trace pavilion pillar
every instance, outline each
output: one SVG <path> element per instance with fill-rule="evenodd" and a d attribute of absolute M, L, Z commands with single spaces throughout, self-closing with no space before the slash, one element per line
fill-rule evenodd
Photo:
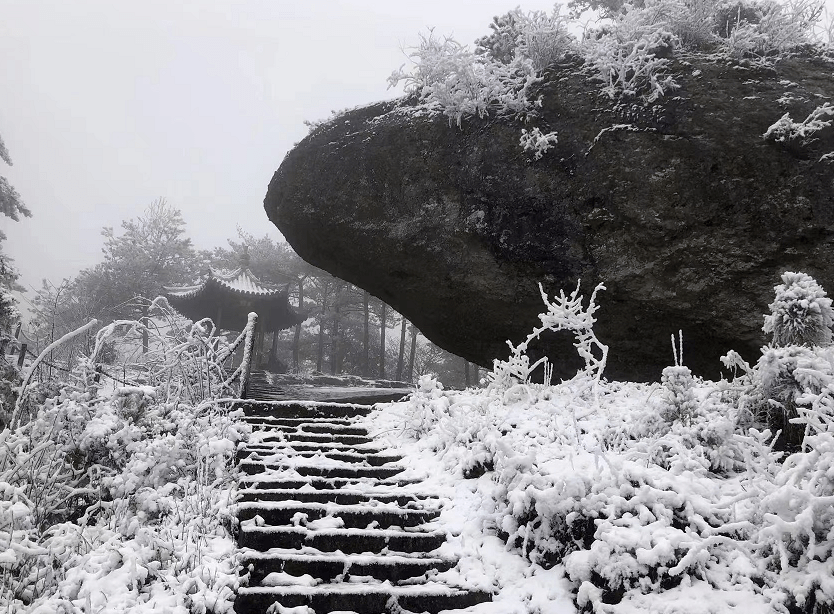
<path fill-rule="evenodd" d="M 270 350 L 267 362 L 268 365 L 277 365 L 277 353 L 278 331 L 276 330 L 272 332 L 272 338 Z"/>
<path fill-rule="evenodd" d="M 257 363 L 259 367 L 265 367 L 263 350 L 264 346 L 264 338 L 265 334 L 264 329 L 265 327 L 261 326 L 257 334 Z"/>

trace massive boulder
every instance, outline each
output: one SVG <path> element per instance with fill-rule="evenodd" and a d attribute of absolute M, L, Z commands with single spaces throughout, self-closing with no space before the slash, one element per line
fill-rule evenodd
<path fill-rule="evenodd" d="M 570 59 L 548 71 L 539 89 L 542 105 L 537 116 L 526 124 L 507 118 L 466 119 L 460 127 L 403 99 L 352 110 L 316 128 L 287 155 L 270 183 L 264 206 L 270 219 L 304 259 L 379 296 L 409 318 L 431 341 L 484 367 L 508 353 L 506 340 L 521 341 L 536 323 L 543 306 L 537 283 L 550 292 L 573 289 L 580 278 L 586 295 L 602 281 L 596 335 L 610 346 L 608 378 L 657 379 L 662 368 L 672 362 L 670 335 L 683 329 L 685 363 L 702 376 L 718 377 L 720 356 L 733 348 L 754 361 L 763 342 L 762 319 L 783 270 L 802 270 L 834 292 L 834 164 L 821 156 L 834 149 L 834 129 L 824 127 L 813 139 L 779 142 L 762 136 L 787 111 L 797 123 L 834 95 L 834 63 L 820 58 L 793 58 L 769 67 L 692 57 L 671 66 L 680 88 L 653 103 L 609 100 L 582 69 L 580 60 Z M 578 365 L 568 332 L 546 338 L 539 347 L 556 361 L 558 375 L 568 375 Z M 518 145 L 522 127 L 558 132 L 558 143 L 539 159 Z"/>

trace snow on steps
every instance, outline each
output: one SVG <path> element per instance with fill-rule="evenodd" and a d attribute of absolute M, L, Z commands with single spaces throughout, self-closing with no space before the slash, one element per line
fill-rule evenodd
<path fill-rule="evenodd" d="M 243 572 L 235 606 L 237 614 L 259 614 L 305 607 L 316 614 L 351 611 L 360 614 L 388 614 L 392 612 L 437 612 L 462 608 L 492 599 L 489 593 L 439 583 L 436 575 L 454 567 L 457 561 L 433 553 L 445 543 L 447 535 L 437 523 L 440 501 L 420 488 L 421 477 L 404 471 L 397 456 L 386 454 L 356 421 L 371 408 L 354 404 L 282 402 L 240 402 L 253 429 L 249 442 L 237 450 L 241 473 L 237 512 L 241 527 L 238 536 Z"/>

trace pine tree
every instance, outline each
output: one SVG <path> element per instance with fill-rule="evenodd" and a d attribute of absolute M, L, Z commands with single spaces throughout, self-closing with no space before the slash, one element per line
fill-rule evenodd
<path fill-rule="evenodd" d="M 8 331 L 14 323 L 18 321 L 20 317 L 15 300 L 11 294 L 11 290 L 23 290 L 17 283 L 18 274 L 13 265 L 13 260 L 5 254 L 2 248 L 2 242 L 7 237 L 0 231 L 0 330 Z M 16 221 L 20 221 L 20 216 L 31 217 L 31 213 L 25 206 L 19 194 L 9 183 L 5 177 L 0 176 L 0 213 Z M 12 167 L 12 159 L 0 135 L 0 159 Z"/>

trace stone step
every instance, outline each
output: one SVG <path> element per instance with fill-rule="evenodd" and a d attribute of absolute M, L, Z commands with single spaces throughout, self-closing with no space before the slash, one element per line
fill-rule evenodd
<path fill-rule="evenodd" d="M 306 442 L 280 441 L 262 441 L 257 435 L 259 434 L 253 434 L 249 439 L 249 443 L 241 445 L 248 447 L 268 447 L 277 450 L 289 450 L 301 452 L 332 451 L 338 451 L 362 453 L 378 454 L 388 451 L 375 442 L 371 442 L 363 444 L 345 444 L 330 442 Z"/>
<path fill-rule="evenodd" d="M 439 514 L 439 510 L 404 509 L 392 504 L 381 504 L 374 506 L 360 504 L 352 505 L 344 505 L 327 503 L 287 501 L 283 502 L 255 501 L 236 504 L 237 516 L 240 521 L 247 521 L 259 515 L 270 526 L 291 525 L 297 514 L 304 514 L 309 522 L 327 517 L 339 518 L 344 524 L 344 528 L 369 528 L 373 526 L 382 528 L 399 527 L 414 527 L 422 525 L 435 519 Z"/>
<path fill-rule="evenodd" d="M 302 442 L 289 440 L 284 437 L 278 437 L 268 431 L 255 431 L 250 434 L 247 444 L 238 445 L 250 445 L 269 446 L 278 449 L 286 448 L 301 451 L 331 450 L 344 451 L 351 451 L 365 453 L 382 453 L 388 450 L 375 441 L 371 441 L 359 443 L 344 443 L 337 441 L 306 441 Z"/>
<path fill-rule="evenodd" d="M 350 424 L 333 423 L 326 421 L 305 420 L 292 425 L 282 424 L 280 422 L 267 419 L 263 417 L 245 417 L 240 420 L 250 425 L 253 430 L 261 430 L 268 429 L 273 430 L 277 433 L 285 433 L 289 435 L 297 433 L 314 433 L 335 434 L 368 436 L 368 429 Z"/>
<path fill-rule="evenodd" d="M 404 553 L 388 552 L 381 555 L 308 552 L 274 549 L 270 552 L 244 551 L 241 555 L 240 562 L 244 570 L 248 571 L 249 576 L 248 585 L 253 586 L 260 584 L 269 573 L 282 572 L 295 576 L 309 575 L 325 582 L 342 581 L 354 576 L 364 576 L 395 583 L 421 576 L 431 576 L 435 572 L 446 571 L 455 565 L 457 561 L 437 557 L 427 553 Z"/>
<path fill-rule="evenodd" d="M 262 431 L 266 434 L 253 433 L 253 435 L 257 434 L 257 441 L 264 442 L 282 442 L 291 441 L 294 443 L 298 442 L 321 443 L 333 443 L 349 445 L 366 444 L 372 443 L 375 441 L 368 436 L 332 434 L 314 433 L 297 433 L 289 434 L 271 429 Z"/>
<path fill-rule="evenodd" d="M 266 552 L 271 548 L 298 549 L 309 547 L 324 552 L 340 551 L 344 553 L 378 553 L 385 549 L 407 552 L 426 552 L 434 550 L 442 545 L 447 535 L 441 531 L 424 532 L 416 531 L 402 531 L 390 529 L 360 529 L 356 528 L 309 530 L 303 527 L 266 526 L 258 527 L 246 524 L 241 526 L 238 536 L 238 546 Z"/>
<path fill-rule="evenodd" d="M 287 476 L 280 474 L 241 475 L 239 482 L 242 489 L 294 489 L 311 488 L 317 490 L 334 490 L 343 488 L 369 490 L 381 487 L 390 487 L 394 488 L 420 484 L 421 480 L 414 478 L 393 477 L 382 480 L 367 478 L 331 478 L 315 476 L 309 476 L 305 478 Z"/>
<path fill-rule="evenodd" d="M 407 509 L 419 509 L 435 500 L 429 498 L 430 495 L 402 494 L 388 492 L 354 491 L 345 489 L 307 490 L 274 488 L 276 489 L 242 489 L 237 491 L 238 502 L 267 501 L 288 501 L 330 503 L 345 505 L 385 503 L 394 503 Z"/>
<path fill-rule="evenodd" d="M 353 444 L 312 442 L 296 443 L 289 441 L 262 441 L 250 436 L 248 444 L 237 444 L 242 448 L 270 448 L 278 452 L 285 452 L 288 454 L 292 454 L 296 452 L 352 452 L 355 454 L 383 454 L 387 452 L 386 449 L 374 444 Z"/>
<path fill-rule="evenodd" d="M 246 459 L 267 462 L 271 459 L 281 456 L 288 458 L 303 458 L 309 460 L 315 458 L 321 458 L 348 463 L 363 464 L 376 467 L 397 462 L 402 460 L 402 456 L 386 454 L 370 454 L 353 452 L 320 450 L 312 451 L 298 451 L 293 448 L 278 448 L 271 446 L 251 445 L 237 449 L 236 456 L 238 461 Z"/>
<path fill-rule="evenodd" d="M 394 586 L 387 583 L 373 582 L 357 583 L 334 583 L 314 586 L 240 587 L 235 604 L 235 611 L 240 614 L 265 614 L 272 603 L 278 603 L 288 608 L 306 605 L 317 614 L 327 614 L 333 612 L 352 612 L 364 614 L 387 614 L 404 611 L 436 614 L 444 610 L 462 609 L 491 599 L 490 593 L 461 590 L 433 582 L 410 586 Z"/>
<path fill-rule="evenodd" d="M 242 421 L 246 422 L 255 430 L 261 430 L 268 429 L 277 432 L 284 433 L 289 437 L 293 437 L 297 434 L 311 433 L 316 434 L 349 435 L 368 436 L 368 431 L 366 428 L 354 426 L 349 424 L 336 424 L 328 422 L 316 422 L 308 420 L 291 425 L 282 424 L 259 417 L 246 417 Z"/>
<path fill-rule="evenodd" d="M 235 401 L 232 405 L 232 409 L 243 409 L 245 416 L 265 416 L 294 418 L 338 418 L 343 419 L 364 416 L 372 411 L 372 406 L 346 403 L 334 403 L 283 401 L 274 401 L 270 402 L 241 400 L 243 401 Z"/>
<path fill-rule="evenodd" d="M 238 465 L 239 471 L 249 475 L 254 475 L 270 471 L 277 473 L 292 471 L 301 476 L 309 476 L 331 478 L 358 479 L 362 478 L 385 479 L 396 475 L 405 469 L 401 466 L 382 466 L 378 467 L 351 465 L 334 461 L 332 465 L 320 465 L 312 464 L 308 465 L 285 462 L 268 463 L 248 460 L 241 460 Z"/>
<path fill-rule="evenodd" d="M 355 418 L 306 418 L 302 417 L 298 418 L 288 417 L 262 416 L 244 416 L 240 419 L 247 422 L 258 421 L 267 424 L 273 424 L 277 426 L 297 426 L 305 424 L 331 424 L 341 426 L 350 426 L 355 424 Z"/>

